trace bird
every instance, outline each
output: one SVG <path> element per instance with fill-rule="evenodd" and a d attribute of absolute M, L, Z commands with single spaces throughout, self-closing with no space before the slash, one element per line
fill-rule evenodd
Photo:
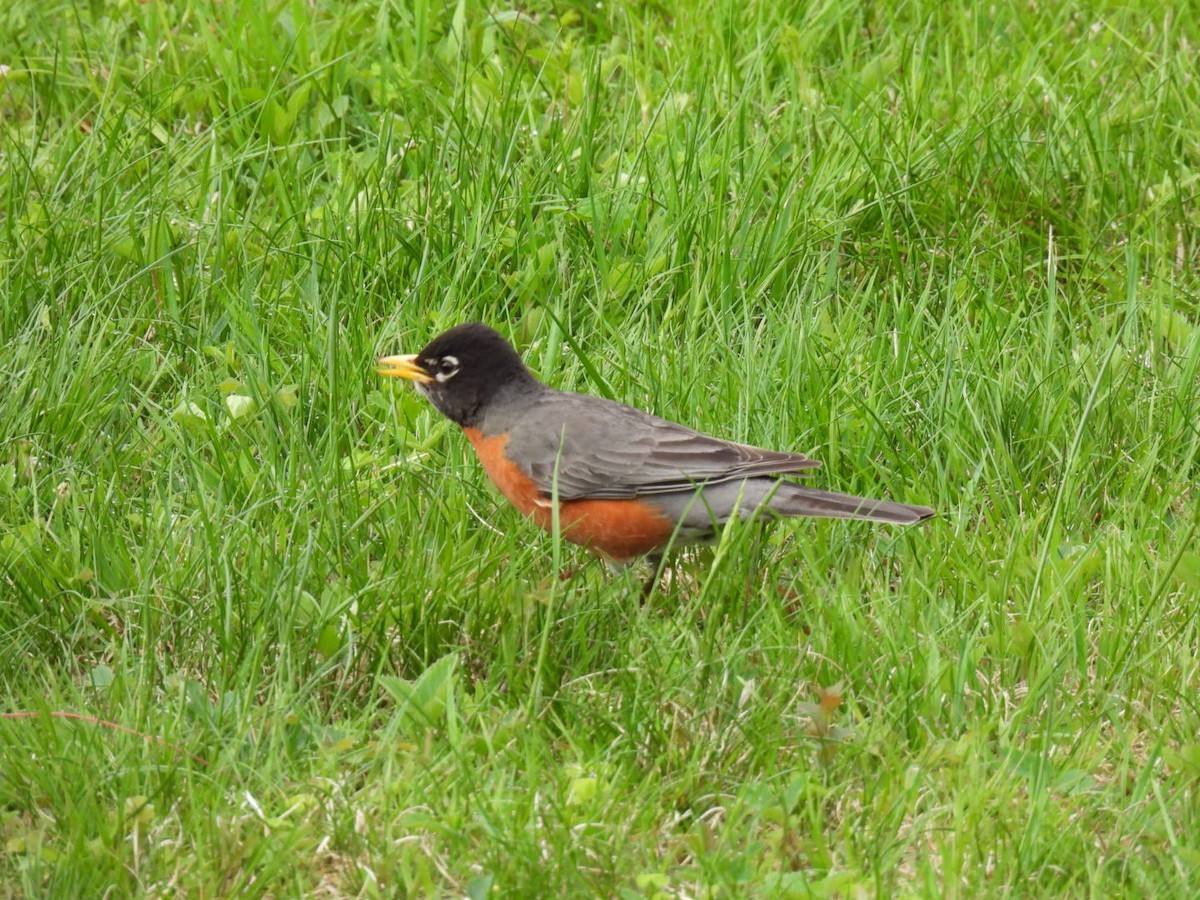
<path fill-rule="evenodd" d="M 519 512 L 549 532 L 557 526 L 562 538 L 582 546 L 614 564 L 627 564 L 644 557 L 657 563 L 668 548 L 712 540 L 732 517 L 821 517 L 909 525 L 929 519 L 936 512 L 928 507 L 821 490 L 784 478 L 807 474 L 822 464 L 802 454 L 764 449 L 717 438 L 610 399 L 554 389 L 536 378 L 513 346 L 497 331 L 481 322 L 466 322 L 437 335 L 417 354 L 384 356 L 376 361 L 379 374 L 410 380 L 431 405 L 463 430 L 491 482 Z"/>

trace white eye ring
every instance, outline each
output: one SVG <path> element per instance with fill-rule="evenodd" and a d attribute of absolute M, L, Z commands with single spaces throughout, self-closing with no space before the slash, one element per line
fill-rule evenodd
<path fill-rule="evenodd" d="M 459 370 L 459 360 L 453 356 L 448 355 L 443 357 L 438 361 L 433 361 L 436 371 L 434 376 L 436 381 L 440 383 L 444 383 L 456 375 Z"/>

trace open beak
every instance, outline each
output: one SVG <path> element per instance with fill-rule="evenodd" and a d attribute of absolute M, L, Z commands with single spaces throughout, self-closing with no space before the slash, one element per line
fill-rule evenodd
<path fill-rule="evenodd" d="M 377 370 L 379 374 L 403 378 L 420 383 L 427 383 L 434 380 L 417 361 L 417 355 L 395 355 L 381 358 L 377 360 Z"/>

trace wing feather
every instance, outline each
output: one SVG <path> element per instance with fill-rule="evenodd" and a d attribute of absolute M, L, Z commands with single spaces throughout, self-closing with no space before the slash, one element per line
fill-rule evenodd
<path fill-rule="evenodd" d="M 621 499 L 693 489 L 700 484 L 714 484 L 746 477 L 803 472 L 821 464 L 798 453 L 773 451 L 714 438 L 625 405 L 586 395 L 548 391 L 515 422 L 505 455 L 528 472 L 545 496 L 553 493 L 557 467 L 557 495 L 563 499 Z"/>

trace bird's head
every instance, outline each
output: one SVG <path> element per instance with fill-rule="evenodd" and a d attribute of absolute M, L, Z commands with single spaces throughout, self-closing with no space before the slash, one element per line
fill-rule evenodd
<path fill-rule="evenodd" d="M 408 379 L 438 410 L 460 426 L 467 427 L 477 424 L 487 404 L 505 387 L 535 381 L 515 350 L 497 331 L 481 323 L 473 322 L 455 326 L 436 337 L 417 354 L 384 357 L 378 360 L 378 371 L 382 374 Z"/>

